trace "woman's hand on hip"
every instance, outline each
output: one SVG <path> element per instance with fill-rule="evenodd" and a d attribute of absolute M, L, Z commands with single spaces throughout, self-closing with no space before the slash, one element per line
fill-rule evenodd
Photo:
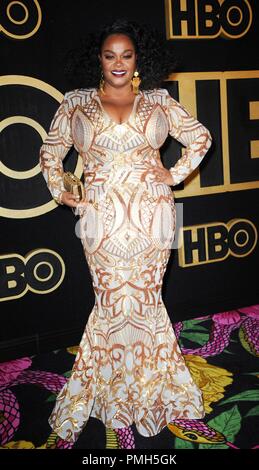
<path fill-rule="evenodd" d="M 157 166 L 152 171 L 155 176 L 155 181 L 164 183 L 170 185 L 170 186 L 173 185 L 173 179 L 171 174 L 169 170 L 163 167 Z"/>

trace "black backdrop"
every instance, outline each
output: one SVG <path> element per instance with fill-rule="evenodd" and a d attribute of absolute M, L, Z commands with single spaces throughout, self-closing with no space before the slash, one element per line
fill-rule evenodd
<path fill-rule="evenodd" d="M 89 314 L 94 304 L 94 298 L 89 271 L 84 256 L 80 240 L 75 236 L 74 229 L 76 220 L 69 208 L 55 205 L 38 168 L 39 148 L 63 93 L 70 89 L 63 72 L 63 53 L 77 42 L 79 35 L 119 16 L 150 23 L 165 34 L 171 7 L 177 24 L 177 7 L 182 7 L 185 2 L 141 1 L 88 1 L 66 2 L 59 0 L 39 1 L 25 0 L 10 7 L 11 1 L 1 1 L 1 85 L 0 92 L 1 114 L 1 129 L 0 152 L 1 156 L 0 195 L 1 216 L 0 277 L 1 334 L 0 341 L 1 359 L 36 353 L 78 343 Z M 183 209 L 184 249 L 173 250 L 165 277 L 163 296 L 172 322 L 237 308 L 259 302 L 258 280 L 255 274 L 258 264 L 257 232 L 258 228 L 259 122 L 259 60 L 257 49 L 259 36 L 258 23 L 259 6 L 257 1 L 224 1 L 227 15 L 232 24 L 237 24 L 241 4 L 250 5 L 251 23 L 246 34 L 231 38 L 222 34 L 213 38 L 170 39 L 178 61 L 177 72 L 165 85 L 173 96 L 187 106 L 212 132 L 214 143 L 208 155 L 201 164 L 199 178 L 175 189 L 175 199 Z M 161 151 L 164 165 L 169 168 L 180 156 L 181 146 L 169 137 Z M 80 158 L 73 149 L 64 160 L 65 169 L 80 172 Z M 192 10 L 197 2 L 186 0 L 187 7 Z M 197 236 L 199 252 L 193 250 Z M 214 7 L 221 2 L 212 1 L 207 3 Z M 197 24 L 203 20 L 196 15 Z M 215 239 L 220 241 L 215 249 Z"/>

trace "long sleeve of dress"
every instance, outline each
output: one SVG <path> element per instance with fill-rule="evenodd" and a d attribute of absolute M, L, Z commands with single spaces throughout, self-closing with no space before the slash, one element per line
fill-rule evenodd
<path fill-rule="evenodd" d="M 177 185 L 185 179 L 200 163 L 211 146 L 212 138 L 209 130 L 188 112 L 186 108 L 173 98 L 170 95 L 166 89 L 166 110 L 168 118 L 169 128 L 169 134 L 186 147 L 182 156 L 169 170 L 173 179 L 173 186 Z"/>
<path fill-rule="evenodd" d="M 64 97 L 55 114 L 51 122 L 48 134 L 40 149 L 40 167 L 50 192 L 54 200 L 61 204 L 61 196 L 63 191 L 65 191 L 62 177 L 64 172 L 62 161 L 65 157 L 69 150 L 73 146 L 73 141 L 71 133 L 71 119 L 68 100 L 67 97 L 67 93 L 65 93 Z"/>

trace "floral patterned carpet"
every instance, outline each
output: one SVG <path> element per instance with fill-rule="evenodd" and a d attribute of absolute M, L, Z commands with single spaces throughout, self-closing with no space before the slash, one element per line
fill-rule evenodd
<path fill-rule="evenodd" d="M 50 428 L 47 420 L 53 407 L 56 395 L 70 375 L 77 350 L 77 346 L 31 357 L 25 357 L 0 364 L 0 426 L 1 448 L 38 449 L 65 448 L 86 449 L 259 449 L 259 382 L 259 366 L 258 362 L 259 348 L 259 304 L 247 307 L 172 324 L 180 346 L 191 373 L 203 393 L 206 415 L 203 421 L 177 420 L 169 424 L 156 436 L 149 438 L 139 435 L 134 425 L 119 432 L 105 428 L 102 422 L 94 418 L 90 418 L 78 440 L 74 445 L 59 438 Z"/>

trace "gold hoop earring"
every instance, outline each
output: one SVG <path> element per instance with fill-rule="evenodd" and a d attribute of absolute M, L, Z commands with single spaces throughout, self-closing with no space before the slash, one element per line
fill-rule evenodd
<path fill-rule="evenodd" d="M 133 89 L 133 92 L 136 94 L 140 93 L 139 92 L 139 86 L 141 82 L 141 79 L 139 77 L 139 72 L 137 71 L 135 71 L 133 77 L 131 81 Z"/>
<path fill-rule="evenodd" d="M 103 72 L 101 72 L 101 78 L 99 84 L 99 88 L 102 94 L 105 95 L 106 93 L 104 91 L 104 86 L 105 82 L 104 79 Z"/>

